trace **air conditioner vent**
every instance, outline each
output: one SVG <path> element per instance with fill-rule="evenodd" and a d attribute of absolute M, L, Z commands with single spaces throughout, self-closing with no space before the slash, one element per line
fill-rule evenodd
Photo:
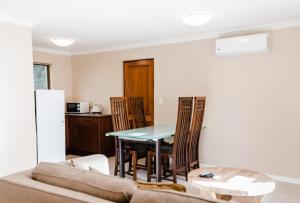
<path fill-rule="evenodd" d="M 216 40 L 216 48 L 215 46 L 217 56 L 236 56 L 240 55 L 251 54 L 268 53 L 269 51 L 269 33 L 261 33 L 259 34 L 247 35 L 243 36 L 233 37 L 220 39 Z"/>

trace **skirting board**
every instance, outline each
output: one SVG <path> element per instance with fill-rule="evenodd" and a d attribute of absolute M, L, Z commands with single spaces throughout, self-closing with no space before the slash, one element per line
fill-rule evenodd
<path fill-rule="evenodd" d="M 270 174 L 265 174 L 269 176 L 274 180 L 278 182 L 282 182 L 292 184 L 300 185 L 300 179 L 287 177 L 283 176 L 279 176 Z M 204 164 L 206 163 L 200 163 L 200 166 L 209 167 L 215 167 L 214 165 Z"/>

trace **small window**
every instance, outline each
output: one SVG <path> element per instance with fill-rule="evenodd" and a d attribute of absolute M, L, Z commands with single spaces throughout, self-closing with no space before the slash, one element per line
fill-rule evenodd
<path fill-rule="evenodd" d="M 36 90 L 39 89 L 43 89 L 45 90 L 50 89 L 50 82 L 49 65 L 45 64 L 35 64 L 33 65 L 34 79 L 34 86 Z"/>

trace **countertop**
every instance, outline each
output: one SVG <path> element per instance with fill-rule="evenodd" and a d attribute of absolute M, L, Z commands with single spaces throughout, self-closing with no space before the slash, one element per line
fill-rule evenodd
<path fill-rule="evenodd" d="M 79 116 L 84 117 L 82 116 L 87 117 L 99 117 L 110 116 L 110 114 L 106 114 L 92 113 L 65 113 L 65 116 Z"/>

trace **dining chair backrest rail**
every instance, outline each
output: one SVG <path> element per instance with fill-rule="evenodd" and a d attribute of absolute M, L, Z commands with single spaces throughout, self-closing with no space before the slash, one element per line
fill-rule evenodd
<path fill-rule="evenodd" d="M 180 97 L 179 100 L 178 107 L 178 111 L 176 128 L 174 140 L 173 151 L 173 155 L 172 155 L 176 163 L 176 168 L 185 167 L 186 165 L 186 149 L 188 133 L 190 129 L 190 125 L 192 112 L 193 102 L 193 97 Z"/>
<path fill-rule="evenodd" d="M 188 137 L 187 146 L 187 160 L 189 168 L 192 162 L 199 162 L 198 160 L 199 142 L 202 126 L 205 108 L 206 98 L 204 97 L 195 97 L 194 99 L 194 103 L 193 114 L 192 119 L 190 132 Z"/>

